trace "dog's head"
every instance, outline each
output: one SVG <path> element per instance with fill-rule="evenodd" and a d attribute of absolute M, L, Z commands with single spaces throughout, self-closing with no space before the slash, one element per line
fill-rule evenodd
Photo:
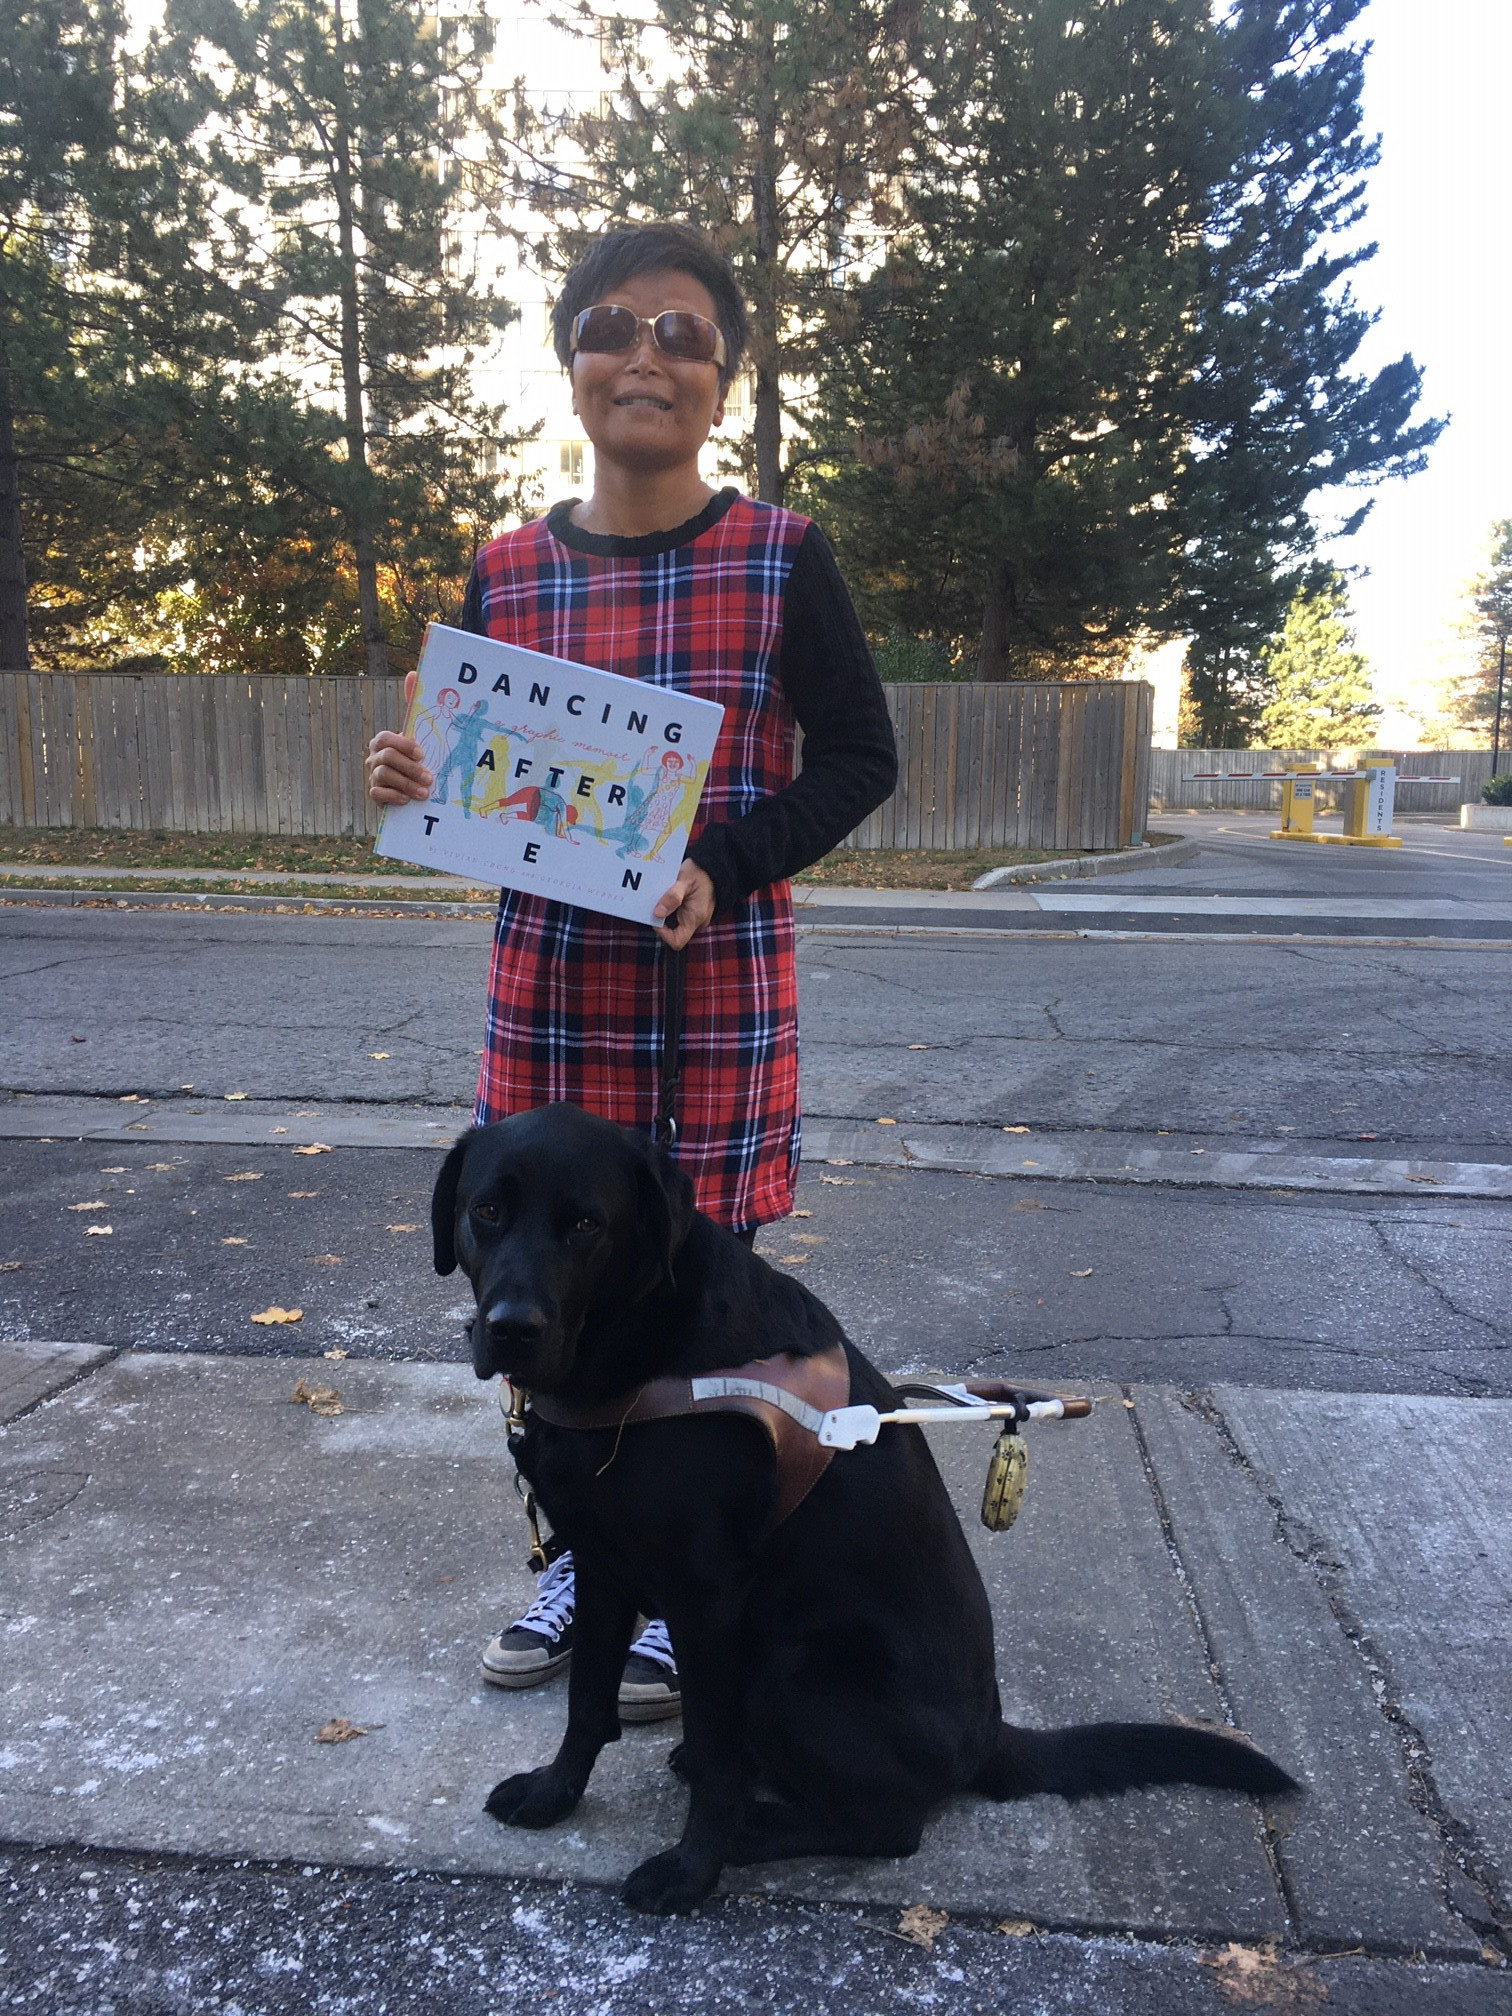
<path fill-rule="evenodd" d="M 563 1391 L 586 1375 L 601 1385 L 609 1368 L 592 1362 L 596 1343 L 606 1350 L 623 1326 L 613 1321 L 674 1281 L 674 1263 L 693 1220 L 692 1186 L 651 1140 L 563 1103 L 517 1115 L 464 1134 L 446 1155 L 431 1201 L 435 1267 L 443 1276 L 462 1266 L 478 1303 L 471 1334 L 475 1373 L 482 1380 L 504 1372 L 518 1385 L 545 1393 Z"/>

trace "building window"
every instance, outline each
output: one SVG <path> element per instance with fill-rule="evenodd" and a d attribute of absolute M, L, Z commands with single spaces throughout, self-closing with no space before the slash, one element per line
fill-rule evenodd
<path fill-rule="evenodd" d="M 570 484 L 577 485 L 582 483 L 584 476 L 584 444 L 580 442 L 566 442 L 561 445 L 560 454 L 560 473 Z"/>

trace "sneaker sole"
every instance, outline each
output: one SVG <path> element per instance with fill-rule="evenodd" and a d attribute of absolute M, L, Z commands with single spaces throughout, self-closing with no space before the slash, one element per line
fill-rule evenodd
<path fill-rule="evenodd" d="M 481 1678 L 489 1685 L 510 1690 L 528 1689 L 543 1684 L 570 1666 L 570 1653 L 564 1657 L 523 1671 L 510 1671 L 491 1667 L 485 1663 L 480 1665 Z"/>
<path fill-rule="evenodd" d="M 622 1723 L 648 1723 L 679 1717 L 683 1711 L 680 1695 L 664 1694 L 647 1697 L 638 1696 L 627 1699 L 623 1692 L 618 1698 L 618 1715 Z"/>

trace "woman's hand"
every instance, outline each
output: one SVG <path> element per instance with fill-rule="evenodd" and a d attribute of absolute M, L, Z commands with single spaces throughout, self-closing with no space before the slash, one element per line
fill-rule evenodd
<path fill-rule="evenodd" d="M 712 920 L 715 907 L 715 890 L 710 876 L 694 862 L 685 859 L 673 884 L 655 905 L 653 926 L 664 944 L 671 950 L 680 950 Z"/>
<path fill-rule="evenodd" d="M 384 730 L 372 737 L 365 760 L 370 798 L 380 804 L 398 804 L 428 798 L 435 779 L 425 763 L 419 743 L 406 735 Z M 404 681 L 404 700 L 407 713 L 416 686 L 417 674 L 411 670 Z"/>

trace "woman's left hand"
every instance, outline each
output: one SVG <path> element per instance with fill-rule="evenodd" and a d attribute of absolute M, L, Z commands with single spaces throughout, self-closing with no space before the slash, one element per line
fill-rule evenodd
<path fill-rule="evenodd" d="M 708 874 L 694 862 L 685 859 L 674 882 L 655 906 L 653 927 L 664 944 L 671 950 L 680 950 L 712 920 L 715 907 L 714 885 Z"/>

